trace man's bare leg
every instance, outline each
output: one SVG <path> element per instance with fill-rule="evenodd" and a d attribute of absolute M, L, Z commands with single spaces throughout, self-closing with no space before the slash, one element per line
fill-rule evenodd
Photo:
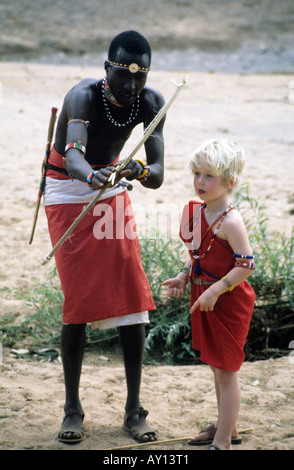
<path fill-rule="evenodd" d="M 76 325 L 68 324 L 67 325 L 63 325 L 61 333 L 61 353 L 64 371 L 65 389 L 65 404 L 64 408 L 65 416 L 62 427 L 59 434 L 59 439 L 63 442 L 79 442 L 83 436 L 83 430 L 82 426 L 83 418 L 83 413 L 79 397 L 79 387 L 85 343 L 85 324 Z"/>
<path fill-rule="evenodd" d="M 126 413 L 125 418 L 125 426 L 134 438 L 140 441 L 152 441 L 156 440 L 156 433 L 145 421 L 147 414 L 141 407 L 140 402 L 140 392 L 142 368 L 144 348 L 145 338 L 145 324 L 137 324 L 128 326 L 120 327 L 120 339 L 124 360 L 127 388 L 127 398 L 125 408 Z"/>

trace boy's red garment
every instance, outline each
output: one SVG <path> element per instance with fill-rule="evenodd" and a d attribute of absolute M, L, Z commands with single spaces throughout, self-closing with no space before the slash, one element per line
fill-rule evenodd
<path fill-rule="evenodd" d="M 229 371 L 235 371 L 239 370 L 244 360 L 244 354 L 243 350 L 247 336 L 256 297 L 253 289 L 247 281 L 243 282 L 232 290 L 220 295 L 216 303 L 213 311 L 205 312 L 197 308 L 191 315 L 192 336 L 194 349 L 201 351 L 201 360 L 213 367 Z M 195 278 L 199 277 L 207 281 L 216 281 L 228 273 L 234 266 L 233 252 L 228 242 L 216 236 L 210 249 L 203 258 L 199 260 L 199 267 L 197 267 L 197 261 L 192 257 L 191 240 L 186 239 L 184 227 L 185 221 L 189 220 L 189 229 L 191 234 L 193 229 L 193 212 L 199 212 L 200 202 L 190 201 L 183 211 L 180 236 L 187 245 L 193 262 L 191 276 Z M 191 306 L 208 286 L 198 286 L 191 279 Z M 204 238 L 197 254 L 200 255 L 206 252 L 213 235 L 211 228 Z M 198 217 L 201 222 L 201 238 L 206 233 L 208 226 L 203 209 Z M 199 268 L 201 271 L 198 276 L 195 271 L 199 272 Z"/>

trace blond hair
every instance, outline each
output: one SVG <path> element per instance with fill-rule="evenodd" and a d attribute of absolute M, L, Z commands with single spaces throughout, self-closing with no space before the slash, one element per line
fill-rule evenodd
<path fill-rule="evenodd" d="M 244 167 L 245 159 L 245 155 L 244 151 L 237 143 L 229 141 L 225 139 L 215 140 L 217 139 L 212 139 L 203 143 L 192 155 L 190 161 L 190 167 L 193 173 L 199 169 L 199 161 L 202 159 L 206 160 L 210 167 L 212 173 L 217 176 L 222 176 L 224 185 L 232 183 L 235 185 L 238 181 L 238 177 L 241 173 Z"/>

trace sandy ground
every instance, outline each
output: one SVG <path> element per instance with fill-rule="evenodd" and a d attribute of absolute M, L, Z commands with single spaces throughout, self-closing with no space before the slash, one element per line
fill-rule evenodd
<path fill-rule="evenodd" d="M 91 356 L 86 358 L 81 383 L 81 393 L 85 414 L 85 429 L 86 439 L 78 445 L 68 446 L 57 441 L 57 433 L 59 429 L 64 396 L 63 389 L 63 375 L 61 365 L 52 363 L 48 364 L 5 358 L 1 373 L 1 426 L 0 433 L 1 449 L 64 450 L 100 450 L 128 446 L 134 443 L 122 429 L 123 413 L 125 398 L 123 366 L 116 361 L 108 361 Z M 291 385 L 293 378 L 293 365 L 289 364 L 287 357 L 278 359 L 251 363 L 244 363 L 240 373 L 240 381 L 242 389 L 242 406 L 238 422 L 240 430 L 249 430 L 243 437 L 243 444 L 234 446 L 234 450 L 293 450 L 293 396 Z M 155 367 L 146 365 L 143 371 L 142 394 L 142 402 L 149 411 L 149 421 L 159 430 L 159 439 L 164 440 L 189 437 L 203 426 L 216 419 L 214 388 L 210 371 L 207 366 Z M 196 452 L 208 447 L 189 447 L 186 440 L 140 447 L 145 450 L 176 450 Z"/>
<path fill-rule="evenodd" d="M 290 95 L 294 74 L 279 73 L 260 75 L 253 73 L 271 57 L 273 64 L 278 63 L 282 72 L 289 71 L 289 44 L 293 44 L 291 28 L 291 2 L 236 2 L 228 15 L 228 2 L 198 2 L 179 0 L 176 2 L 148 2 L 150 9 L 146 13 L 143 0 L 137 3 L 140 13 L 135 22 L 133 9 L 121 11 L 120 28 L 135 27 L 152 36 L 153 47 L 159 42 L 165 47 L 175 48 L 175 42 L 181 46 L 178 51 L 191 45 L 202 52 L 208 51 L 210 59 L 199 64 L 200 71 L 191 70 L 188 54 L 179 71 L 154 69 L 150 74 L 148 85 L 158 89 L 168 98 L 174 91 L 173 78 L 180 82 L 187 72 L 188 82 L 168 114 L 165 129 L 165 182 L 159 190 L 150 192 L 136 183 L 131 193 L 140 234 L 146 237 L 157 222 L 163 236 L 177 237 L 178 217 L 185 202 L 194 196 L 187 161 L 193 149 L 209 137 L 225 137 L 237 140 L 246 148 L 247 160 L 243 181 L 249 181 L 252 195 L 264 201 L 270 233 L 284 232 L 289 236 L 293 227 L 294 213 L 293 172 L 293 125 L 294 109 Z M 51 106 L 61 108 L 63 97 L 70 87 L 84 77 L 103 77 L 102 59 L 94 69 L 86 64 L 95 61 L 95 49 L 98 40 L 101 55 L 117 27 L 118 9 L 106 10 L 106 2 L 101 3 L 100 15 L 94 15 L 95 1 L 75 2 L 71 11 L 67 1 L 63 3 L 63 14 L 58 15 L 62 3 L 39 1 L 32 11 L 28 2 L 17 1 L 10 4 L 1 3 L 0 68 L 1 172 L 0 230 L 1 244 L 0 287 L 26 289 L 46 279 L 49 267 L 41 267 L 42 258 L 51 250 L 44 211 L 40 209 L 35 237 L 32 246 L 28 245 L 46 140 Z M 58 443 L 56 436 L 61 422 L 64 396 L 62 366 L 58 363 L 27 362 L 9 356 L 9 350 L 4 350 L 0 368 L 0 450 L 32 449 L 37 450 L 98 450 L 130 445 L 133 441 L 121 430 L 125 397 L 124 373 L 120 359 L 112 356 L 108 361 L 89 354 L 86 358 L 81 383 L 81 395 L 86 416 L 85 421 L 86 440 L 74 447 Z M 244 364 L 241 370 L 242 406 L 238 422 L 240 429 L 250 429 L 236 450 L 289 450 L 294 448 L 293 411 L 293 386 L 294 366 L 287 357 L 278 359 Z M 144 366 L 141 403 L 150 411 L 149 421 L 158 429 L 160 440 L 189 436 L 216 418 L 214 390 L 211 374 L 206 366 L 157 367 Z M 21 299 L 14 299 L 1 291 L 0 314 L 24 314 L 30 310 Z M 202 448 L 190 448 L 184 441 L 144 447 L 144 449 L 176 450 L 196 452 Z M 237 63 L 241 72 L 247 67 L 247 73 L 208 73 L 210 61 L 215 64 L 214 71 L 225 68 L 227 58 L 232 70 Z M 49 61 L 69 62 L 78 53 L 81 59 L 78 64 L 52 66 Z M 126 148 L 125 155 L 141 133 L 137 130 Z M 251 53 L 255 46 L 254 61 L 245 61 L 244 52 Z M 197 3 L 202 21 L 194 17 Z M 215 27 L 222 16 L 222 29 Z M 73 29 L 82 22 L 87 28 Z M 97 30 L 93 28 L 94 18 L 98 23 Z M 156 50 L 155 59 L 163 56 Z M 133 2 L 125 2 L 125 6 L 131 7 Z"/>

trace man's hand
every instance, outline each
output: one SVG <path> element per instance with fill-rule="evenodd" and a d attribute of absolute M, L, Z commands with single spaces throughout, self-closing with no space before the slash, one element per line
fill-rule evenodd
<path fill-rule="evenodd" d="M 108 167 L 100 169 L 93 178 L 92 181 L 92 186 L 96 189 L 100 189 L 104 187 L 107 182 L 108 182 L 110 177 L 116 170 L 116 166 L 108 166 Z M 131 171 L 126 169 L 116 175 L 113 185 L 117 184 L 117 183 L 120 179 L 128 177 L 131 173 Z"/>
<path fill-rule="evenodd" d="M 126 167 L 126 170 L 130 170 L 130 175 L 125 178 L 130 181 L 135 179 L 139 177 L 143 172 L 143 168 L 141 164 L 137 161 L 132 159 Z"/>

